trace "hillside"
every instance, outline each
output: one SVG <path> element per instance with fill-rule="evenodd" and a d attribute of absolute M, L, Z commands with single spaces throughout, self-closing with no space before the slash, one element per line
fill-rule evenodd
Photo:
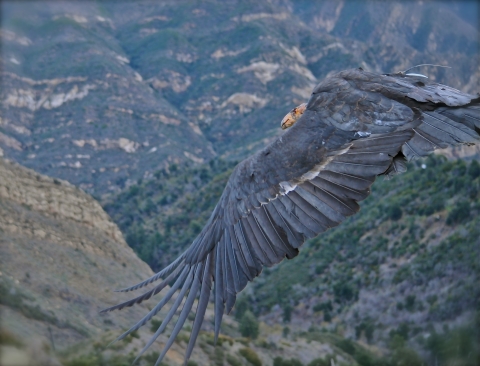
<path fill-rule="evenodd" d="M 426 160 L 410 165 L 407 173 L 389 180 L 380 179 L 374 184 L 371 196 L 363 202 L 361 212 L 341 225 L 306 243 L 299 256 L 263 272 L 243 293 L 254 312 L 269 325 L 284 324 L 296 332 L 322 330 L 339 333 L 348 338 L 374 344 L 386 350 L 394 336 L 399 335 L 428 359 L 430 352 L 425 347 L 427 339 L 433 334 L 449 335 L 447 330 L 461 328 L 473 322 L 480 305 L 480 293 L 477 284 L 480 280 L 478 261 L 480 254 L 480 166 L 477 161 L 448 161 L 442 156 L 433 156 Z M 130 245 L 155 269 L 160 269 L 191 243 L 217 202 L 230 171 L 223 161 L 214 161 L 202 168 L 179 169 L 171 174 L 157 174 L 157 178 L 134 186 L 104 206 L 126 234 Z M 467 338 L 474 343 L 476 335 L 467 332 Z"/>
<path fill-rule="evenodd" d="M 118 330 L 129 325 L 132 317 L 137 318 L 145 311 L 144 307 L 132 309 L 120 314 L 114 314 L 104 317 L 99 316 L 98 311 L 121 297 L 112 290 L 140 280 L 152 274 L 150 268 L 138 258 L 126 244 L 121 233 L 96 201 L 79 189 L 64 181 L 50 178 L 0 158 L 0 306 L 2 317 L 1 327 L 2 339 L 9 335 L 25 346 L 32 355 L 44 349 L 61 350 L 78 342 L 101 334 L 110 329 Z"/>
<path fill-rule="evenodd" d="M 99 309 L 126 298 L 125 294 L 114 294 L 111 290 L 137 281 L 152 274 L 148 266 L 137 258 L 124 241 L 121 234 L 96 201 L 67 182 L 47 177 L 13 163 L 0 159 L 0 296 L 0 309 L 2 317 L 0 332 L 0 363 L 4 365 L 53 366 L 129 366 L 166 315 L 163 311 L 148 325 L 118 343 L 108 346 L 111 341 L 154 305 L 153 300 L 129 309 L 103 315 L 98 314 Z M 244 366 L 254 365 L 299 366 L 328 366 L 333 358 L 337 365 L 364 365 L 368 361 L 389 365 L 392 359 L 382 357 L 377 350 L 358 342 L 347 340 L 337 332 L 320 332 L 312 329 L 307 332 L 294 332 L 278 324 L 271 326 L 257 320 L 246 310 L 254 310 L 240 300 L 234 317 L 226 317 L 218 346 L 213 346 L 213 312 L 211 308 L 207 311 L 207 319 L 189 365 Z M 162 365 L 182 365 L 190 328 L 186 324 Z M 170 326 L 167 331 L 139 362 L 141 366 L 153 365 L 171 330 Z M 258 335 L 249 331 L 250 339 L 242 336 L 248 312 L 250 319 L 250 327 L 256 327 Z M 397 352 L 419 359 L 413 351 L 400 345 Z"/>
<path fill-rule="evenodd" d="M 359 66 L 381 72 L 399 71 L 420 63 L 451 65 L 453 69 L 421 68 L 416 71 L 465 91 L 474 92 L 479 79 L 478 26 L 470 15 L 478 9 L 475 3 L 346 1 L 209 1 L 199 3 L 184 1 L 141 2 L 33 2 L 28 7 L 12 2 L 2 2 L 2 67 L 0 146 L 5 156 L 45 174 L 66 180 L 98 196 L 124 189 L 141 178 L 151 178 L 155 171 L 187 163 L 202 164 L 217 156 L 230 160 L 241 159 L 257 149 L 279 133 L 278 124 L 284 114 L 296 105 L 307 100 L 314 85 L 333 71 Z"/>
<path fill-rule="evenodd" d="M 254 283 L 250 291 L 260 313 L 266 314 L 264 320 L 276 323 L 284 317 L 286 311 L 291 312 L 291 321 L 296 327 L 305 329 L 313 325 L 332 329 L 343 325 L 345 336 L 358 339 L 365 336 L 368 342 L 385 346 L 392 335 L 406 327 L 403 337 L 412 344 L 420 343 L 433 333 L 472 323 L 480 304 L 480 293 L 477 285 L 480 279 L 478 260 L 480 256 L 480 166 L 477 161 L 467 165 L 463 161 L 447 162 L 440 158 L 431 158 L 409 172 L 390 181 L 377 182 L 372 189 L 372 195 L 362 204 L 362 211 L 339 227 L 331 230 L 308 243 L 295 261 L 289 261 L 267 272 Z M 371 327 L 372 333 L 365 335 L 365 327 Z"/>

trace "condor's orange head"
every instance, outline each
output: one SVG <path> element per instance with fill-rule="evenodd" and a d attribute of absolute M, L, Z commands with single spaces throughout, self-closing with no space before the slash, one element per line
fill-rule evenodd
<path fill-rule="evenodd" d="M 300 105 L 291 110 L 282 120 L 281 123 L 281 127 L 282 129 L 286 129 L 290 127 L 294 124 L 295 124 L 299 117 L 303 114 L 306 109 L 307 103 L 304 103 Z"/>

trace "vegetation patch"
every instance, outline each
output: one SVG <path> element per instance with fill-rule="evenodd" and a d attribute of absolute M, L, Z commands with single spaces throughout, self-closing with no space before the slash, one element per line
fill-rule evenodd
<path fill-rule="evenodd" d="M 244 357 L 251 365 L 256 366 L 262 366 L 262 363 L 258 355 L 255 351 L 250 348 L 241 348 L 239 351 L 240 355 Z"/>

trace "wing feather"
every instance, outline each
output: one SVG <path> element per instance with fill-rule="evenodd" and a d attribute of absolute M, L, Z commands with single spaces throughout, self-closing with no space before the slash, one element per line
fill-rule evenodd
<path fill-rule="evenodd" d="M 328 227 L 336 226 L 341 221 L 345 220 L 345 216 L 340 212 L 336 210 L 343 207 L 336 206 L 335 203 L 330 197 L 309 182 L 305 182 L 302 186 L 298 187 L 295 191 L 301 197 L 307 202 L 308 202 L 320 212 L 326 216 L 326 217 L 334 224 Z M 324 202 L 326 201 L 330 203 Z M 334 206 L 335 208 L 331 207 Z"/>
<path fill-rule="evenodd" d="M 214 279 L 215 287 L 215 325 L 214 323 L 215 331 L 215 345 L 219 336 L 220 327 L 224 312 L 225 308 L 225 291 L 226 287 L 224 281 L 224 268 L 222 258 L 221 246 L 217 245 L 216 249 L 215 262 L 215 275 Z"/>
<path fill-rule="evenodd" d="M 255 276 L 254 271 L 251 271 L 246 260 L 245 255 L 241 249 L 240 238 L 239 238 L 237 230 L 235 230 L 235 226 L 239 223 L 233 225 L 228 228 L 231 240 L 232 251 L 235 256 L 236 261 L 239 265 L 240 268 L 243 273 L 248 281 L 252 281 Z"/>
<path fill-rule="evenodd" d="M 373 183 L 376 177 L 373 175 L 365 176 L 363 173 L 361 176 L 357 176 L 348 173 L 338 172 L 331 170 L 326 170 L 322 172 L 321 177 L 323 179 L 331 181 L 333 183 L 343 186 L 358 190 L 369 190 L 369 188 Z"/>
<path fill-rule="evenodd" d="M 234 249 L 233 250 L 232 240 L 228 228 L 225 231 L 225 240 L 227 269 L 230 264 L 230 270 L 232 274 L 233 283 L 234 287 L 233 288 L 235 293 L 239 293 L 244 287 L 248 281 L 248 280 L 242 270 L 238 267 Z"/>
<path fill-rule="evenodd" d="M 313 209 L 310 205 L 306 205 L 302 198 L 298 194 L 291 192 L 286 196 L 285 201 L 289 200 L 294 208 L 292 212 L 294 216 L 298 218 L 300 222 L 306 226 L 309 229 L 315 233 L 319 233 L 325 231 L 329 228 L 334 226 L 334 222 L 327 217 L 321 212 L 316 209 Z"/>
<path fill-rule="evenodd" d="M 199 299 L 193 326 L 190 337 L 186 352 L 185 359 L 185 366 L 187 365 L 187 361 L 190 357 L 197 338 L 200 330 L 201 325 L 203 322 L 211 290 L 212 279 L 212 275 L 214 268 L 212 265 L 214 262 L 215 251 L 212 251 L 207 257 L 205 265 Z"/>
<path fill-rule="evenodd" d="M 152 289 L 137 297 L 119 304 L 102 310 L 99 312 L 103 313 L 108 312 L 115 310 L 120 310 L 126 307 L 130 307 L 134 305 L 134 304 L 138 304 L 145 300 L 148 300 L 151 296 L 155 295 L 165 288 L 179 273 L 184 267 L 183 266 L 179 266 L 171 273 L 166 277 L 164 281 L 163 281 Z"/>
<path fill-rule="evenodd" d="M 262 265 L 269 267 L 273 265 L 277 256 L 275 252 L 268 242 L 264 237 L 262 232 L 258 227 L 253 215 L 249 215 L 241 220 L 242 224 L 245 228 L 245 232 L 249 240 L 252 245 L 252 248 Z"/>
<path fill-rule="evenodd" d="M 295 257 L 298 253 L 288 242 L 284 231 L 280 232 L 279 231 L 269 215 L 265 207 L 267 205 L 262 205 L 259 209 L 252 212 L 254 216 L 257 220 L 259 224 L 260 229 L 264 232 L 267 239 L 272 245 L 275 249 L 275 251 L 283 257 L 291 258 Z"/>
<path fill-rule="evenodd" d="M 226 310 L 227 314 L 230 312 L 234 305 L 236 298 L 236 293 L 232 270 L 229 259 L 227 257 L 227 250 L 226 248 L 227 244 L 226 239 L 226 235 L 224 235 L 220 244 L 224 271 L 224 283 L 226 284 L 225 289 L 226 306 Z"/>
<path fill-rule="evenodd" d="M 280 215 L 283 217 L 285 224 L 290 226 L 292 231 L 298 233 L 296 237 L 302 237 L 301 243 L 307 238 L 311 238 L 316 236 L 316 232 L 310 229 L 305 225 L 302 222 L 294 213 L 294 206 L 291 200 L 287 197 L 281 196 L 278 200 L 272 201 L 272 205 L 274 205 Z M 299 240 L 300 238 L 296 239 Z"/>
<path fill-rule="evenodd" d="M 357 212 L 360 208 L 357 202 L 349 198 L 345 199 L 336 196 L 325 188 L 322 180 L 316 178 L 306 183 L 301 187 L 328 205 L 333 210 L 334 210 L 342 215 L 339 221 L 343 221 L 345 217 L 350 216 Z"/>
<path fill-rule="evenodd" d="M 127 292 L 135 290 L 143 287 L 162 278 L 167 275 L 173 270 L 180 266 L 184 260 L 186 253 L 187 252 L 184 252 L 173 262 L 161 271 L 157 273 L 151 277 L 139 283 L 129 287 L 117 290 L 114 291 L 117 292 Z"/>
<path fill-rule="evenodd" d="M 259 274 L 261 270 L 261 266 L 252 249 L 249 241 L 244 232 L 243 224 L 243 220 L 241 220 L 234 225 L 234 229 L 237 234 L 238 239 L 238 243 L 241 244 L 239 248 L 243 254 L 243 255 L 246 260 L 248 268 L 253 272 L 255 278 Z"/>
<path fill-rule="evenodd" d="M 284 234 L 284 238 L 286 234 L 286 241 L 288 241 L 292 247 L 297 248 L 303 243 L 305 239 L 303 236 L 299 235 L 292 230 L 289 223 L 282 217 L 277 210 L 274 202 L 279 200 L 274 200 L 269 204 L 263 206 L 268 212 L 273 222 L 275 223 L 276 227 L 283 228 Z"/>
<path fill-rule="evenodd" d="M 347 187 L 341 184 L 335 183 L 325 177 L 325 175 L 321 174 L 313 180 L 309 184 L 305 184 L 305 189 L 308 190 L 317 185 L 321 187 L 330 192 L 336 196 L 342 198 L 348 198 L 352 199 L 356 201 L 361 201 L 366 198 L 369 194 L 368 189 L 358 190 L 354 188 Z"/>
<path fill-rule="evenodd" d="M 184 304 L 181 312 L 178 318 L 170 336 L 165 345 L 162 352 L 159 356 L 155 364 L 155 366 L 159 365 L 172 345 L 176 337 L 182 328 L 191 310 L 198 291 L 200 286 L 200 278 L 204 265 L 203 263 L 200 263 L 196 269 L 190 289 Z"/>
<path fill-rule="evenodd" d="M 157 330 L 144 347 L 139 353 L 133 363 L 134 364 L 143 354 L 155 341 L 159 336 L 159 335 L 163 333 L 168 325 L 175 314 L 185 296 L 186 293 L 190 287 L 191 284 L 194 277 L 192 274 L 195 272 L 197 266 L 193 266 L 195 267 L 189 269 L 189 275 L 187 278 L 175 300 L 164 319 Z"/>
<path fill-rule="evenodd" d="M 164 297 L 152 310 L 133 326 L 114 340 L 112 343 L 117 342 L 115 341 L 121 340 L 134 331 L 138 329 L 145 324 L 163 308 L 168 302 L 171 298 L 175 292 L 186 278 L 188 279 L 191 270 L 189 268 L 185 268 L 182 274 Z"/>

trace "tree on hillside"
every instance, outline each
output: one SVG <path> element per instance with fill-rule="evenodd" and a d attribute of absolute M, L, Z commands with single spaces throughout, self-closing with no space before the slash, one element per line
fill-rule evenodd
<path fill-rule="evenodd" d="M 248 337 L 252 339 L 256 339 L 258 337 L 259 333 L 259 323 L 254 314 L 249 310 L 247 310 L 243 315 L 240 321 L 239 328 L 240 332 L 243 337 Z"/>

